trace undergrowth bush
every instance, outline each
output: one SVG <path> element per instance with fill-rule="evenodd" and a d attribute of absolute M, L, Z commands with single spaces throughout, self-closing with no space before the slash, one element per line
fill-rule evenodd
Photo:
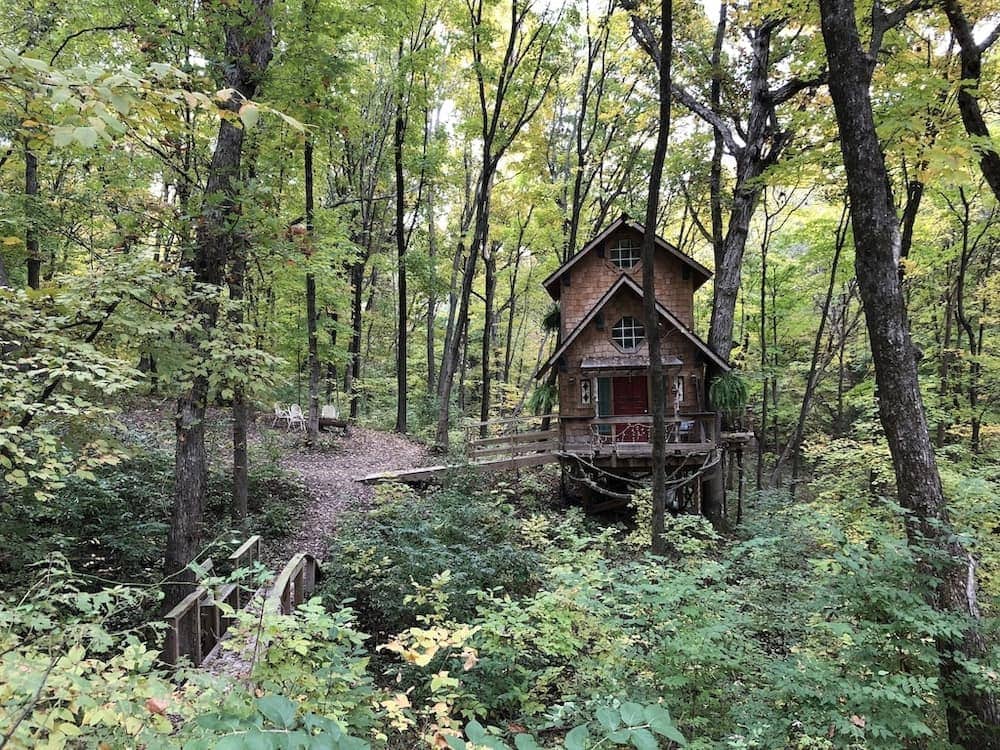
<path fill-rule="evenodd" d="M 396 633 L 415 624 L 422 609 L 405 600 L 419 584 L 427 585 L 435 575 L 448 570 L 447 592 L 454 617 L 471 618 L 476 606 L 476 591 L 496 591 L 519 597 L 533 590 L 539 582 L 539 555 L 519 542 L 517 521 L 508 493 L 479 490 L 468 494 L 457 488 L 440 489 L 425 498 L 401 485 L 386 485 L 379 489 L 374 507 L 363 513 L 348 514 L 342 521 L 327 558 L 325 582 L 320 591 L 327 601 L 351 600 L 364 629 L 375 634 Z"/>
<path fill-rule="evenodd" d="M 93 576 L 95 581 L 156 582 L 160 577 L 173 493 L 173 455 L 152 446 L 133 446 L 132 455 L 117 466 L 96 470 L 90 478 L 70 474 L 48 500 L 23 502 L 8 489 L 0 488 L 0 585 L 11 588 L 25 585 L 21 570 L 56 551 L 65 557 L 77 573 Z M 279 538 L 296 530 L 306 495 L 301 482 L 287 474 L 274 462 L 250 461 L 249 500 L 251 514 L 244 533 L 258 533 L 269 539 Z M 229 536 L 234 524 L 231 518 L 231 473 L 214 468 L 209 472 L 203 535 L 207 543 L 220 536 Z"/>

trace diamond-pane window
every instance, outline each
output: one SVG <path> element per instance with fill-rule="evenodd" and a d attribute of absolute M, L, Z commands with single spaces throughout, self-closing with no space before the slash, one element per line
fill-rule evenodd
<path fill-rule="evenodd" d="M 633 238 L 623 238 L 613 242 L 609 249 L 609 259 L 614 266 L 623 269 L 629 269 L 634 267 L 640 262 L 641 256 L 641 246 L 639 241 Z"/>
<path fill-rule="evenodd" d="M 623 349 L 628 350 L 636 349 L 644 340 L 645 332 L 643 324 L 635 318 L 630 316 L 626 316 L 619 320 L 612 328 L 612 338 L 613 342 Z"/>

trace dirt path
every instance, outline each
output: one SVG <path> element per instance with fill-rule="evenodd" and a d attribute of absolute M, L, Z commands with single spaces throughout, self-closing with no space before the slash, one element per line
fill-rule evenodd
<path fill-rule="evenodd" d="M 365 506 L 373 496 L 373 488 L 355 481 L 357 477 L 384 470 L 411 468 L 425 464 L 428 459 L 427 448 L 400 435 L 353 427 L 349 436 L 333 438 L 326 451 L 302 451 L 286 454 L 280 464 L 303 479 L 310 501 L 304 512 L 300 529 L 288 537 L 269 546 L 267 562 L 279 569 L 296 552 L 309 552 L 321 561 L 327 551 L 327 540 L 335 529 L 338 517 L 346 510 Z"/>

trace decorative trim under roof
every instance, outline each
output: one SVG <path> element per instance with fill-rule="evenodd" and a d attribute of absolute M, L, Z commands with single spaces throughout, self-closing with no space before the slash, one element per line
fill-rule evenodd
<path fill-rule="evenodd" d="M 643 290 L 627 273 L 622 273 L 618 279 L 601 297 L 556 350 L 546 361 L 535 374 L 535 378 L 541 377 L 569 348 L 578 336 L 583 332 L 596 316 L 621 288 L 626 287 L 643 300 Z M 686 326 L 659 302 L 656 302 L 657 313 L 687 338 L 709 359 L 724 372 L 731 371 L 731 366 L 705 342 Z M 646 359 L 648 366 L 648 355 Z"/>
<path fill-rule="evenodd" d="M 614 232 L 623 227 L 633 229 L 641 234 L 645 233 L 644 225 L 630 218 L 627 214 L 623 214 L 620 218 L 613 222 L 552 273 L 541 283 L 553 298 L 557 299 L 557 293 L 553 293 L 552 287 L 559 278 L 574 265 L 603 242 Z M 664 250 L 691 268 L 702 280 L 694 286 L 695 290 L 712 276 L 712 272 L 704 266 L 669 243 L 658 235 L 654 235 L 656 246 Z M 558 292 L 559 286 L 554 289 Z"/>

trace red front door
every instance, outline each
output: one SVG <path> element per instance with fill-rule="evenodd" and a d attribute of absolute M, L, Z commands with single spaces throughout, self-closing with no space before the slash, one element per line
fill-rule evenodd
<path fill-rule="evenodd" d="M 649 411 L 647 380 L 645 375 L 640 376 L 632 376 L 614 377 L 612 385 L 612 415 L 617 416 L 646 415 Z M 649 425 L 634 423 L 615 425 L 615 435 L 618 440 L 625 442 L 650 442 Z"/>

